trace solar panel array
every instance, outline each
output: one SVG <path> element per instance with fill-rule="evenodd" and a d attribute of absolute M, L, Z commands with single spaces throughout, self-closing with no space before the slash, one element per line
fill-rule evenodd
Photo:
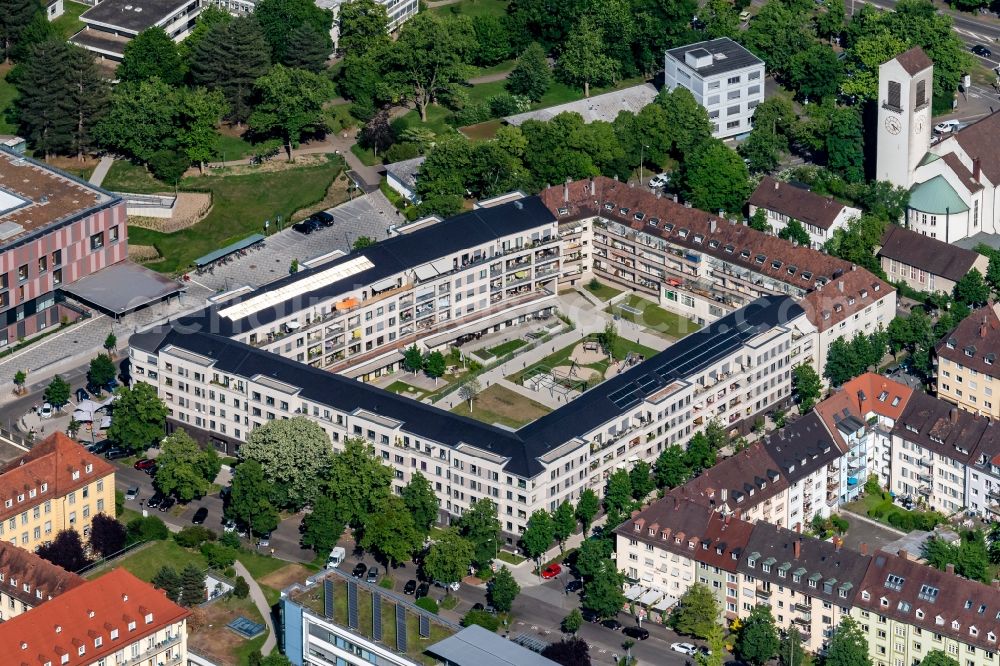
<path fill-rule="evenodd" d="M 406 611 L 402 604 L 396 604 L 396 647 L 398 652 L 407 653 L 406 615 Z"/>
<path fill-rule="evenodd" d="M 349 628 L 356 629 L 359 627 L 358 606 L 358 590 L 357 583 L 353 582 L 348 582 L 348 624 Z"/>
<path fill-rule="evenodd" d="M 424 638 L 430 638 L 430 621 L 428 617 L 424 615 L 419 615 L 419 635 Z"/>
<path fill-rule="evenodd" d="M 372 593 L 372 625 L 373 631 L 372 638 L 377 641 L 381 641 L 382 637 L 382 615 L 381 596 L 378 592 L 374 591 Z"/>
<path fill-rule="evenodd" d="M 324 580 L 324 614 L 327 619 L 332 619 L 334 615 L 334 585 L 332 579 L 328 579 Z"/>
<path fill-rule="evenodd" d="M 293 298 L 298 297 L 366 270 L 373 268 L 374 264 L 366 257 L 361 256 L 350 260 L 325 270 L 314 273 L 277 289 L 265 292 L 219 311 L 220 316 L 233 320 L 241 319 L 255 313 L 272 307 Z"/>

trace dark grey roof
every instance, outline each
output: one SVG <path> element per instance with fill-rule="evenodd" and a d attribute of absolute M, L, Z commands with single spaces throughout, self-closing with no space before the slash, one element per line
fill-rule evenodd
<path fill-rule="evenodd" d="M 415 189 L 417 175 L 421 166 L 426 160 L 426 155 L 413 158 L 393 163 L 386 165 L 386 173 L 393 176 L 400 182 L 411 189 Z"/>
<path fill-rule="evenodd" d="M 105 0 L 87 10 L 81 16 L 81 20 L 87 23 L 96 23 L 118 27 L 130 32 L 137 33 L 143 30 L 156 25 L 165 18 L 189 3 L 191 0 Z"/>
<path fill-rule="evenodd" d="M 223 303 L 213 305 L 181 319 L 183 324 L 229 336 L 235 336 L 305 309 L 362 285 L 368 285 L 406 270 L 415 268 L 448 255 L 500 237 L 527 231 L 556 219 L 536 195 L 519 200 L 494 207 L 474 210 L 412 232 L 391 237 L 333 262 L 325 263 L 275 281 Z M 283 287 L 361 256 L 369 259 L 373 267 L 305 294 L 235 321 L 217 315 L 217 310 Z"/>
<path fill-rule="evenodd" d="M 968 465 L 971 460 L 973 451 L 991 424 L 991 419 L 972 414 L 941 399 L 933 397 L 919 391 L 914 391 L 904 411 L 894 424 L 893 434 L 938 454 Z"/>
<path fill-rule="evenodd" d="M 454 666 L 558 666 L 557 663 L 477 625 L 471 625 L 461 631 L 430 646 L 428 652 L 444 659 L 447 664 Z"/>
<path fill-rule="evenodd" d="M 762 60 L 727 36 L 715 39 L 687 45 L 667 50 L 667 54 L 681 63 L 685 63 L 685 54 L 693 50 L 706 51 L 714 57 L 711 65 L 696 69 L 699 76 L 708 77 L 727 72 L 733 71 L 757 64 L 763 64 Z"/>
<path fill-rule="evenodd" d="M 967 250 L 895 225 L 889 225 L 882 239 L 882 244 L 877 256 L 895 260 L 956 282 L 971 270 L 980 255 L 972 250 Z"/>
<path fill-rule="evenodd" d="M 687 376 L 735 351 L 748 339 L 803 314 L 803 309 L 788 296 L 766 296 L 682 339 L 662 352 L 588 391 L 573 401 L 516 432 L 496 428 L 375 387 L 264 351 L 222 336 L 191 329 L 183 320 L 170 327 L 134 335 L 129 346 L 152 354 L 170 344 L 216 360 L 216 366 L 220 371 L 248 377 L 263 374 L 300 388 L 305 398 L 348 413 L 359 408 L 404 422 L 404 431 L 451 446 L 466 443 L 508 458 L 505 470 L 529 479 L 543 469 L 537 459 L 576 436 L 612 419 L 676 379 Z"/>
<path fill-rule="evenodd" d="M 840 456 L 840 452 L 816 411 L 811 412 L 767 437 L 764 444 L 767 451 L 780 468 L 790 484 L 794 483 L 833 461 Z"/>
<path fill-rule="evenodd" d="M 185 290 L 181 284 L 161 274 L 129 261 L 124 261 L 104 268 L 62 288 L 62 290 L 97 308 L 116 315 L 121 315 Z"/>

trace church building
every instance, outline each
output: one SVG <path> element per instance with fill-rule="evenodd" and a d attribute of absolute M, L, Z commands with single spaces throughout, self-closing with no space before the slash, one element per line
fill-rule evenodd
<path fill-rule="evenodd" d="M 879 70 L 878 127 L 876 178 L 910 190 L 910 199 L 906 217 L 906 226 L 915 232 L 949 243 L 983 234 L 1000 234 L 1000 216 L 998 190 L 1000 183 L 1000 112 L 992 114 L 958 131 L 945 135 L 933 145 L 931 112 L 933 64 L 920 47 L 914 47 L 881 65 Z"/>

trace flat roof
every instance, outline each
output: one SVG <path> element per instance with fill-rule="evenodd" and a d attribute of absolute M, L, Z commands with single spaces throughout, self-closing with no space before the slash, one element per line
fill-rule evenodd
<path fill-rule="evenodd" d="M 136 34 L 150 27 L 158 25 L 168 17 L 189 4 L 191 0 L 105 0 L 85 11 L 80 18 L 84 23 L 90 23 L 116 27 Z"/>
<path fill-rule="evenodd" d="M 548 120 L 561 113 L 568 112 L 577 113 L 582 116 L 585 123 L 601 120 L 609 122 L 613 121 L 622 110 L 637 113 L 643 108 L 654 101 L 658 91 L 654 85 L 647 83 L 605 93 L 588 98 L 506 117 L 504 121 L 511 125 L 519 125 L 528 120 Z"/>
<path fill-rule="evenodd" d="M 120 197 L 47 165 L 0 147 L 0 247 L 27 237 L 32 233 L 59 222 L 68 221 L 96 211 L 120 201 Z"/>
<path fill-rule="evenodd" d="M 443 659 L 449 666 L 557 666 L 557 663 L 477 625 L 472 625 L 459 632 L 429 647 L 426 651 Z"/>
<path fill-rule="evenodd" d="M 753 65 L 764 64 L 762 60 L 745 48 L 728 37 L 716 38 L 667 50 L 666 54 L 686 67 L 691 68 L 684 59 L 687 53 L 694 51 L 696 56 L 711 54 L 713 59 L 712 64 L 707 66 L 693 69 L 702 77 L 710 77 L 715 75 L 740 69 Z"/>
<path fill-rule="evenodd" d="M 85 27 L 69 39 L 70 42 L 82 47 L 113 54 L 118 57 L 123 57 L 125 45 L 129 43 L 131 37 L 88 27 Z"/>
<path fill-rule="evenodd" d="M 124 314 L 184 290 L 181 284 L 160 274 L 129 261 L 123 261 L 95 272 L 71 284 L 61 287 L 64 291 L 100 309 L 115 315 Z"/>

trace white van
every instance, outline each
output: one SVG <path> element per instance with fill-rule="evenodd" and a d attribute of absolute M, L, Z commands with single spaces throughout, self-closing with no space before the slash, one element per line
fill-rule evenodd
<path fill-rule="evenodd" d="M 344 560 L 346 556 L 346 550 L 342 547 L 334 547 L 330 553 L 325 568 L 330 569 L 337 568 Z"/>

